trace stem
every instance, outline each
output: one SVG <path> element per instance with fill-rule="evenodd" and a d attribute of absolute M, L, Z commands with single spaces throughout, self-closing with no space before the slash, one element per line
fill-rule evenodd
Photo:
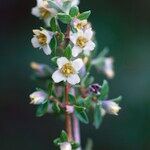
<path fill-rule="evenodd" d="M 81 143 L 80 132 L 80 128 L 79 121 L 76 117 L 74 113 L 73 115 L 73 124 L 74 138 L 75 142 L 79 143 L 80 145 Z M 81 147 L 80 147 L 76 150 L 81 150 Z"/>
<path fill-rule="evenodd" d="M 68 141 L 71 141 L 72 139 L 72 126 L 71 119 L 71 115 L 66 112 L 65 113 L 65 117 L 66 121 L 65 122 L 66 130 L 68 137 Z M 70 90 L 70 85 L 67 83 L 65 87 L 65 105 L 69 105 L 69 99 L 68 94 Z"/>

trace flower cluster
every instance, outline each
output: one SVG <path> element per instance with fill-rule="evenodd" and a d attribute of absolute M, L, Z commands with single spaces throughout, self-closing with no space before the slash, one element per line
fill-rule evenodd
<path fill-rule="evenodd" d="M 55 145 L 58 146 L 62 150 L 70 150 L 79 148 L 80 141 L 72 137 L 73 132 L 70 127 L 72 119 L 70 118 L 74 115 L 77 120 L 86 124 L 89 123 L 88 113 L 93 112 L 93 123 L 95 128 L 99 128 L 103 118 L 106 113 L 109 114 L 118 115 L 118 113 L 121 108 L 118 103 L 121 99 L 121 97 L 113 99 L 108 99 L 109 93 L 109 87 L 108 83 L 105 79 L 102 84 L 92 83 L 96 81 L 90 72 L 92 67 L 96 67 L 96 69 L 105 73 L 108 78 L 112 78 L 114 76 L 113 63 L 113 59 L 110 57 L 106 57 L 106 50 L 102 51 L 96 58 L 91 51 L 96 51 L 95 33 L 90 22 L 88 21 L 91 11 L 80 12 L 79 7 L 78 9 L 79 0 L 37 0 L 36 6 L 32 8 L 32 14 L 45 22 L 45 27 L 33 30 L 33 36 L 31 40 L 32 46 L 41 50 L 47 55 L 49 61 L 49 65 L 32 62 L 31 66 L 37 78 L 33 79 L 39 80 L 43 88 L 39 88 L 29 96 L 31 100 L 30 103 L 37 106 L 36 116 L 40 117 L 48 113 L 55 113 L 61 115 L 65 114 L 66 122 L 70 122 L 66 126 L 66 132 L 62 131 L 60 137 L 54 140 Z M 65 23 L 66 31 L 62 30 L 61 25 Z"/>

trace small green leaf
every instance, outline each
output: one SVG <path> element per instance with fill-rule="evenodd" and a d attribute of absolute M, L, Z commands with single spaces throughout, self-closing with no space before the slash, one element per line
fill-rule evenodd
<path fill-rule="evenodd" d="M 48 0 L 48 2 L 52 9 L 53 8 L 57 10 L 57 11 L 61 11 L 62 13 L 62 9 L 57 5 L 55 1 L 51 0 Z"/>
<path fill-rule="evenodd" d="M 75 114 L 78 119 L 82 122 L 86 124 L 90 123 L 89 122 L 89 120 L 85 111 L 81 111 L 77 108 L 75 108 Z"/>
<path fill-rule="evenodd" d="M 72 142 L 71 145 L 73 150 L 75 150 L 80 147 L 80 144 L 75 142 Z"/>
<path fill-rule="evenodd" d="M 67 133 L 63 130 L 61 133 L 60 138 L 61 142 L 63 142 L 67 141 Z"/>
<path fill-rule="evenodd" d="M 66 24 L 70 23 L 72 19 L 71 16 L 64 13 L 58 13 L 58 15 L 57 15 L 60 21 L 64 23 L 65 24 Z"/>
<path fill-rule="evenodd" d="M 52 95 L 53 87 L 53 82 L 51 81 L 49 81 L 48 88 L 48 95 L 51 96 Z"/>
<path fill-rule="evenodd" d="M 64 52 L 64 56 L 68 58 L 69 60 L 71 58 L 72 54 L 71 47 L 69 43 Z"/>
<path fill-rule="evenodd" d="M 53 55 L 55 56 L 57 47 L 57 40 L 55 36 L 53 36 L 52 40 L 51 38 L 50 46 L 52 50 Z"/>
<path fill-rule="evenodd" d="M 77 16 L 79 12 L 79 8 L 77 6 L 73 6 L 73 8 L 72 6 L 69 13 L 71 17 L 73 17 Z"/>
<path fill-rule="evenodd" d="M 67 95 L 69 96 L 69 101 L 71 104 L 75 104 L 76 102 L 76 101 L 75 97 L 71 94 Z"/>
<path fill-rule="evenodd" d="M 98 106 L 97 104 L 94 110 L 94 122 L 93 123 L 96 129 L 98 129 L 100 126 L 102 122 L 102 118 L 100 108 L 99 104 Z"/>
<path fill-rule="evenodd" d="M 99 100 L 105 100 L 108 96 L 109 90 L 109 86 L 107 81 L 105 80 L 104 80 L 102 85 L 100 93 L 101 93 L 99 97 Z"/>
<path fill-rule="evenodd" d="M 48 107 L 48 102 L 47 100 L 44 104 L 38 105 L 36 112 L 36 116 L 38 117 L 42 117 L 47 111 Z"/>
<path fill-rule="evenodd" d="M 52 106 L 52 108 L 55 113 L 59 113 L 60 112 L 60 108 L 58 104 L 59 103 L 53 103 Z"/>
<path fill-rule="evenodd" d="M 121 101 L 122 100 L 122 96 L 118 96 L 120 97 L 110 100 L 116 102 L 117 103 Z"/>
<path fill-rule="evenodd" d="M 53 32 L 60 31 L 60 29 L 57 21 L 55 17 L 53 17 L 50 22 L 51 29 Z"/>
<path fill-rule="evenodd" d="M 57 56 L 54 57 L 50 60 L 54 63 L 56 63 L 58 58 Z"/>
<path fill-rule="evenodd" d="M 81 20 L 83 20 L 88 19 L 89 15 L 90 17 L 91 11 L 86 11 L 82 13 L 77 17 L 77 18 Z"/>
<path fill-rule="evenodd" d="M 56 138 L 53 142 L 55 146 L 59 146 L 61 142 L 60 138 Z"/>
<path fill-rule="evenodd" d="M 75 109 L 78 111 L 83 111 L 87 108 L 80 106 L 74 105 Z"/>

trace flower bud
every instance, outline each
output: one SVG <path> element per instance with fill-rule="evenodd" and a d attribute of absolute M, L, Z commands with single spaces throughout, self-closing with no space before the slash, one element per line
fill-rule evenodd
<path fill-rule="evenodd" d="M 70 114 L 74 112 L 74 106 L 66 105 L 66 111 L 69 115 Z"/>
<path fill-rule="evenodd" d="M 121 108 L 118 104 L 112 101 L 108 100 L 104 101 L 102 101 L 102 107 L 106 112 L 106 113 L 114 115 L 118 115 L 118 113 Z"/>
<path fill-rule="evenodd" d="M 60 146 L 60 150 L 72 150 L 71 144 L 68 142 L 63 142 L 65 143 L 61 143 Z"/>
<path fill-rule="evenodd" d="M 30 94 L 29 98 L 30 96 L 31 102 L 29 103 L 37 105 L 39 104 L 42 104 L 48 96 L 44 91 L 35 91 L 37 92 L 32 92 L 34 93 Z"/>
<path fill-rule="evenodd" d="M 100 92 L 101 86 L 98 84 L 92 84 L 91 86 L 90 84 L 89 90 L 90 92 L 96 94 L 100 94 Z"/>
<path fill-rule="evenodd" d="M 104 62 L 103 71 L 106 75 L 107 77 L 111 79 L 112 78 L 114 77 L 115 73 L 114 74 L 113 63 L 114 62 L 113 58 L 105 58 Z"/>

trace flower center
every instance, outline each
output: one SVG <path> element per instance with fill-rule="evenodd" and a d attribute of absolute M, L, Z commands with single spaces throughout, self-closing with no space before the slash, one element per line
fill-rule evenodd
<path fill-rule="evenodd" d="M 50 12 L 45 8 L 44 7 L 40 7 L 39 9 L 41 16 L 42 19 L 45 19 L 49 17 L 50 16 Z"/>
<path fill-rule="evenodd" d="M 87 25 L 87 23 L 83 22 L 79 22 L 81 23 L 78 23 L 76 27 L 78 28 L 76 29 L 84 29 Z"/>
<path fill-rule="evenodd" d="M 41 33 L 38 35 L 37 36 L 37 37 L 39 44 L 43 46 L 44 45 L 46 44 L 47 40 L 47 39 L 46 35 L 45 35 Z"/>
<path fill-rule="evenodd" d="M 85 44 L 89 41 L 84 37 L 80 36 L 80 38 L 79 36 L 76 42 L 76 44 L 81 48 L 83 48 L 87 45 Z"/>
<path fill-rule="evenodd" d="M 63 66 L 61 69 L 61 73 L 67 77 L 75 73 L 75 71 L 72 65 L 70 64 L 72 63 L 67 63 L 64 65 Z"/>

